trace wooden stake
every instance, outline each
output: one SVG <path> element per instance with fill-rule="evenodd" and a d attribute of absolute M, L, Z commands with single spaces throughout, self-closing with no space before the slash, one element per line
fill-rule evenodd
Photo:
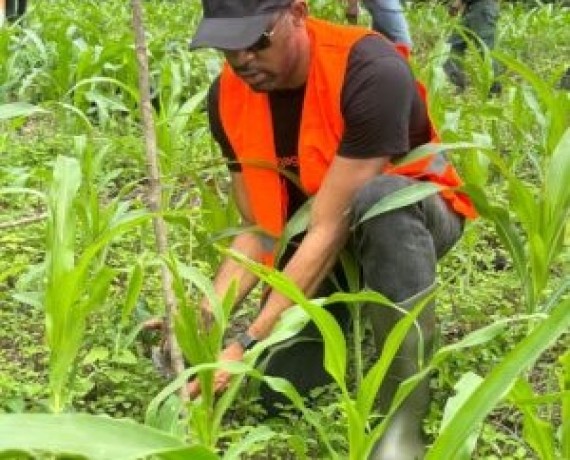
<path fill-rule="evenodd" d="M 159 212 L 161 209 L 162 193 L 155 127 L 153 119 L 150 92 L 148 57 L 144 30 L 141 0 L 132 0 L 133 24 L 138 71 L 140 102 L 149 186 L 147 190 L 149 207 L 152 212 Z M 173 277 L 166 264 L 162 264 L 161 272 L 162 278 L 162 288 L 165 307 L 165 321 L 163 333 L 167 341 L 167 348 L 170 353 L 170 364 L 175 375 L 179 375 L 184 369 L 184 362 L 174 334 L 173 325 L 173 319 L 177 309 L 176 297 L 172 287 Z M 153 221 L 157 252 L 162 256 L 166 255 L 168 247 L 167 227 L 164 220 L 161 216 L 156 216 Z M 180 395 L 184 402 L 189 399 L 185 384 L 180 391 Z"/>

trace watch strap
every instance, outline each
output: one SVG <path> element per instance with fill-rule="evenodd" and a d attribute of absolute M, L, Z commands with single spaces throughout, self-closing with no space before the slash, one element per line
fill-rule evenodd
<path fill-rule="evenodd" d="M 240 333 L 237 337 L 236 341 L 241 345 L 244 350 L 249 350 L 255 346 L 258 342 L 258 340 L 246 332 Z"/>

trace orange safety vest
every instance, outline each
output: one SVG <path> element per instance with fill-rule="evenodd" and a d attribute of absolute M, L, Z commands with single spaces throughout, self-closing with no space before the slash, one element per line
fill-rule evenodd
<path fill-rule="evenodd" d="M 316 193 L 336 153 L 344 131 L 344 122 L 341 111 L 341 94 L 348 58 L 353 45 L 363 37 L 375 33 L 367 29 L 336 25 L 309 17 L 307 24 L 311 45 L 311 59 L 303 105 L 298 150 L 301 185 L 310 196 Z M 272 122 L 268 94 L 256 93 L 234 73 L 227 62 L 221 73 L 219 99 L 219 113 L 224 130 L 242 168 L 246 192 L 256 224 L 272 237 L 279 238 L 284 227 L 286 216 L 286 203 L 285 188 L 279 176 L 277 157 L 275 151 Z M 462 185 L 461 179 L 451 164 L 441 154 L 431 154 L 400 166 L 389 163 L 381 173 L 402 175 L 422 180 L 428 180 L 443 187 L 455 188 Z M 440 192 L 455 211 L 469 218 L 477 217 L 476 211 L 466 195 L 447 189 Z M 426 90 L 418 81 L 417 86 L 423 100 L 426 101 Z M 439 142 L 436 131 L 431 127 L 431 142 Z M 395 45 L 400 54 L 406 59 L 408 51 Z"/>

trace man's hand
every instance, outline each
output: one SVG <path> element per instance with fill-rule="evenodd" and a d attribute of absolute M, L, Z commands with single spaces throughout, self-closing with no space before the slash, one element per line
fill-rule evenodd
<path fill-rule="evenodd" d="M 243 357 L 244 351 L 242 347 L 239 343 L 235 342 L 225 348 L 220 355 L 218 359 L 220 361 L 241 361 Z M 229 384 L 232 374 L 222 369 L 218 369 L 215 373 L 214 378 L 214 389 L 215 393 L 220 393 L 224 391 Z M 187 384 L 188 393 L 191 399 L 194 399 L 199 396 L 201 392 L 199 380 L 196 378 Z"/>
<path fill-rule="evenodd" d="M 350 24 L 357 24 L 358 20 L 359 9 L 358 4 L 358 0 L 346 0 L 345 17 Z"/>

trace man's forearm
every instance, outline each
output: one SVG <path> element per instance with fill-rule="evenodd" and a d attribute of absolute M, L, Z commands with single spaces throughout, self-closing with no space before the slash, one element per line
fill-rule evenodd
<path fill-rule="evenodd" d="M 339 222 L 335 229 L 316 228 L 309 230 L 296 252 L 284 269 L 284 274 L 294 281 L 308 298 L 316 292 L 322 281 L 328 274 L 336 262 L 339 253 L 344 245 L 348 231 L 348 225 L 344 222 Z M 284 311 L 294 304 L 290 299 L 277 291 L 272 290 L 259 314 L 247 330 L 249 334 L 259 340 L 268 336 Z"/>
<path fill-rule="evenodd" d="M 250 291 L 255 287 L 258 282 L 258 278 L 237 262 L 230 258 L 226 258 L 219 267 L 214 279 L 214 290 L 218 297 L 222 299 L 234 281 L 237 285 L 238 290 L 236 298 L 236 303 L 241 302 Z M 263 249 L 260 238 L 256 235 L 248 232 L 235 237 L 231 245 L 232 249 L 255 261 L 261 261 L 263 252 Z M 201 306 L 207 310 L 211 310 L 209 306 L 205 300 Z"/>
<path fill-rule="evenodd" d="M 386 158 L 382 156 L 364 160 L 357 160 L 336 156 L 327 173 L 312 205 L 310 223 L 306 236 L 285 268 L 284 272 L 309 298 L 315 293 L 323 279 L 327 276 L 337 260 L 339 253 L 344 246 L 349 233 L 350 209 L 355 195 L 367 182 L 374 178 L 386 163 Z M 292 301 L 282 294 L 272 290 L 262 310 L 248 330 L 254 338 L 262 339 L 268 336 L 284 310 L 292 306 Z"/>

